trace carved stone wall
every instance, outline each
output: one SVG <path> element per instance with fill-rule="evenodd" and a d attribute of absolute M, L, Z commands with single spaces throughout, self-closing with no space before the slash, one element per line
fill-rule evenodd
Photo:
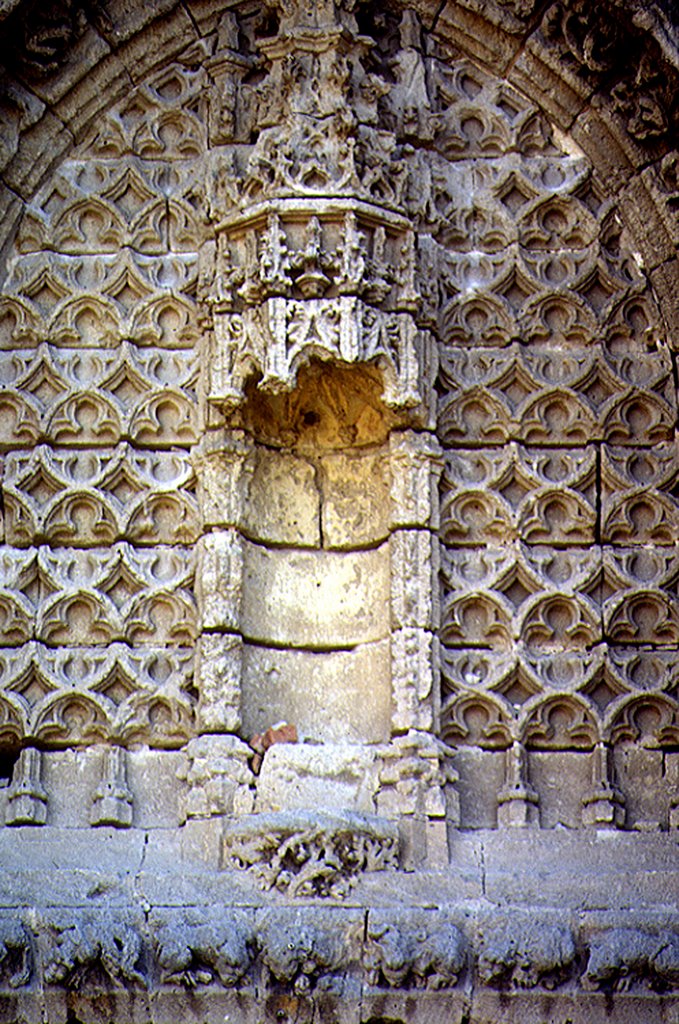
<path fill-rule="evenodd" d="M 507 0 L 393 3 L 275 0 L 265 3 L 17 2 L 4 4 L 0 230 L 0 859 L 0 1018 L 10 1021 L 177 1020 L 397 1022 L 668 1021 L 678 1006 L 679 668 L 679 457 L 677 447 L 677 164 L 679 21 L 668 3 Z"/>

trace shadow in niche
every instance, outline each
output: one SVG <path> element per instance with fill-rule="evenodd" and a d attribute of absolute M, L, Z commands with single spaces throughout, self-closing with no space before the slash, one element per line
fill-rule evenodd
<path fill-rule="evenodd" d="M 19 747 L 0 746 L 0 788 L 6 788 L 11 784 L 15 766 L 19 758 L 20 752 Z"/>
<path fill-rule="evenodd" d="M 260 390 L 255 378 L 246 387 L 246 401 L 237 414 L 237 425 L 248 431 L 258 442 L 276 447 L 318 452 L 343 450 L 385 443 L 392 428 L 403 425 L 402 418 L 386 407 L 382 399 L 383 381 L 379 368 L 365 364 L 359 366 L 325 362 L 315 359 L 299 369 L 296 386 L 292 391 L 272 394 Z"/>

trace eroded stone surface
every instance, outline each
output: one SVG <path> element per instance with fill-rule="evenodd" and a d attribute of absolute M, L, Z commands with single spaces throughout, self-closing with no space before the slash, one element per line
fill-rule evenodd
<path fill-rule="evenodd" d="M 314 740 L 366 742 L 384 741 L 389 737 L 391 716 L 391 678 L 389 641 L 385 640 L 361 645 L 349 651 L 319 652 L 270 649 L 246 644 L 243 650 L 243 688 L 242 720 L 246 736 L 260 732 L 274 722 L 282 719 L 295 723 L 300 734 Z"/>

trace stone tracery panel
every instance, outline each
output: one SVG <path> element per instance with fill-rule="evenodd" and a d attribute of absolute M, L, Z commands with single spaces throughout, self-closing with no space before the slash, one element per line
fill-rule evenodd
<path fill-rule="evenodd" d="M 676 405 L 671 362 L 658 311 L 636 252 L 584 156 L 512 87 L 424 38 L 415 14 L 388 15 L 389 32 L 376 33 L 370 9 L 351 14 L 323 2 L 310 13 L 290 4 L 270 26 L 233 11 L 222 16 L 212 56 L 168 65 L 108 111 L 32 201 L 22 218 L 0 298 L 1 442 L 4 448 L 5 590 L 3 707 L 17 739 L 65 744 L 145 736 L 159 746 L 182 744 L 196 732 L 257 732 L 278 717 L 301 717 L 310 707 L 278 698 L 302 677 L 322 716 L 304 723 L 313 738 L 332 739 L 334 726 L 356 740 L 383 743 L 406 731 L 436 732 L 442 672 L 441 736 L 457 749 L 464 825 L 620 823 L 621 789 L 636 757 L 658 776 L 672 759 L 674 694 L 666 675 L 679 629 L 673 547 L 676 527 Z M 284 605 L 287 591 L 308 611 L 314 595 L 292 579 L 295 559 L 304 580 L 349 594 L 339 613 L 307 624 Z M 70 645 L 83 665 L 78 698 L 87 715 L 53 714 L 56 690 L 66 709 L 73 686 L 53 645 Z M 550 803 L 555 765 L 567 765 L 583 793 L 567 807 Z M 366 677 L 379 693 L 367 728 L 355 706 Z M 166 726 L 145 734 L 149 700 L 165 701 Z M 133 668 L 127 642 L 143 661 L 147 643 L 168 671 Z M 465 818 L 465 794 L 484 793 L 478 819 Z M 647 810 L 629 806 L 628 825 L 648 827 Z M 641 678 L 631 666 L 636 656 L 655 666 Z M 676 822 L 671 796 L 659 825 Z M 198 638 L 193 687 L 189 648 Z M 341 573 L 365 580 L 349 588 Z"/>

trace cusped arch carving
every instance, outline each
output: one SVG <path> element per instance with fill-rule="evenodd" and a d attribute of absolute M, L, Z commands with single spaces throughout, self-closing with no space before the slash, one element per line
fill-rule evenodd
<path fill-rule="evenodd" d="M 585 700 L 575 694 L 560 694 L 546 697 L 541 695 L 526 702 L 522 708 L 519 724 L 519 733 L 521 741 L 527 748 L 538 750 L 592 750 L 599 740 L 601 731 L 592 709 Z"/>
<path fill-rule="evenodd" d="M 679 708 L 676 701 L 665 694 L 643 694 L 626 697 L 612 708 L 605 721 L 604 736 L 611 745 L 622 743 L 636 743 L 644 747 L 659 748 L 667 746 L 675 747 L 679 745 Z"/>
<path fill-rule="evenodd" d="M 3 692 L 0 696 L 0 749 L 14 749 L 20 747 L 29 732 L 26 709 L 16 695 Z"/>
<path fill-rule="evenodd" d="M 84 746 L 104 742 L 110 739 L 113 733 L 112 722 L 104 700 L 91 693 L 62 693 L 47 698 L 41 705 L 31 729 L 32 734 L 38 742 L 60 747 L 73 746 Z"/>
<path fill-rule="evenodd" d="M 490 750 L 502 750 L 510 748 L 513 741 L 512 724 L 506 708 L 500 700 L 489 694 L 461 694 L 448 701 L 442 710 L 441 737 L 450 747 L 465 746 L 474 746 Z"/>

